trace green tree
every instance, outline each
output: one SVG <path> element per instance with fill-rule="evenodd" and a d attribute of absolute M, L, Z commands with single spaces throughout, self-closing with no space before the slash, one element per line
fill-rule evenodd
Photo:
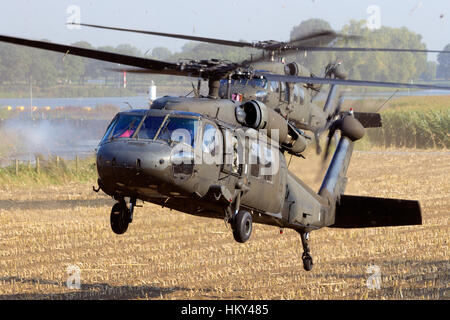
<path fill-rule="evenodd" d="M 401 82 L 407 82 L 418 79 L 427 69 L 426 53 L 390 52 L 338 52 L 335 56 L 344 62 L 345 67 L 349 73 L 349 78 L 356 79 Z M 404 27 L 400 28 L 382 27 L 376 30 L 369 30 L 366 26 L 365 21 L 352 21 L 342 28 L 342 33 L 362 36 L 357 40 L 348 40 L 344 44 L 342 40 L 337 41 L 336 46 L 366 47 L 404 48 L 409 49 L 426 49 L 425 45 L 422 41 L 421 35 L 416 34 Z"/>
<path fill-rule="evenodd" d="M 300 64 L 308 68 L 312 72 L 318 75 L 323 75 L 325 67 L 329 62 L 333 62 L 335 59 L 334 53 L 330 52 L 298 52 L 295 57 L 288 57 L 287 60 L 295 60 Z M 332 30 L 331 26 L 327 21 L 320 19 L 310 19 L 301 22 L 298 26 L 294 26 L 290 33 L 290 40 L 292 41 L 312 34 L 321 31 Z M 322 38 L 321 41 L 316 40 L 312 41 L 303 41 L 298 45 L 311 46 L 326 46 L 330 40 Z"/>
<path fill-rule="evenodd" d="M 126 55 L 141 57 L 143 56 L 142 52 L 140 50 L 133 46 L 128 44 L 119 44 L 114 50 L 114 52 Z"/>
<path fill-rule="evenodd" d="M 31 49 L 20 46 L 10 44 L 0 43 L 0 55 L 2 58 L 3 71 L 1 75 L 1 81 L 4 82 L 5 81 L 16 84 L 21 82 L 28 81 L 30 71 L 31 61 L 30 51 Z"/>
<path fill-rule="evenodd" d="M 97 60 L 95 60 L 95 67 L 96 67 L 98 71 L 98 75 L 104 78 L 105 84 L 105 85 L 108 84 L 108 80 L 110 77 L 114 77 L 114 72 L 110 70 L 110 69 L 119 67 L 117 66 L 119 65 L 108 62 Z M 98 50 L 108 52 L 115 52 L 115 48 L 111 46 L 101 46 L 103 47 L 98 47 Z"/>
<path fill-rule="evenodd" d="M 58 55 L 54 53 L 50 53 L 47 51 L 35 49 L 31 49 L 30 53 L 31 59 L 30 74 L 31 72 L 33 82 L 37 84 L 40 87 L 49 87 L 56 84 L 58 75 L 57 63 Z"/>
<path fill-rule="evenodd" d="M 437 59 L 439 64 L 437 70 L 438 77 L 448 80 L 450 79 L 450 54 L 444 53 L 439 53 Z M 444 48 L 443 50 L 448 51 L 450 51 L 450 44 L 447 44 Z"/>
<path fill-rule="evenodd" d="M 166 61 L 170 58 L 172 54 L 170 50 L 165 47 L 156 47 L 152 49 L 151 56 L 159 60 L 163 60 Z"/>
<path fill-rule="evenodd" d="M 58 60 L 59 68 L 64 79 L 64 82 L 67 83 L 82 82 L 82 76 L 85 72 L 85 68 L 84 59 L 80 57 L 71 55 L 69 54 L 62 56 L 60 60 Z M 72 43 L 72 46 L 76 46 L 80 43 Z"/>
<path fill-rule="evenodd" d="M 430 81 L 435 79 L 436 78 L 437 70 L 437 66 L 438 66 L 437 62 L 433 61 L 428 61 L 427 63 L 427 67 L 424 73 L 423 72 L 420 78 L 424 80 Z"/>
<path fill-rule="evenodd" d="M 98 60 L 83 58 L 81 58 L 81 61 L 84 65 L 84 70 L 83 74 L 80 75 L 81 84 L 85 85 L 86 78 L 90 78 L 94 79 L 100 76 L 100 71 L 98 67 Z M 85 41 L 81 41 L 74 44 L 75 46 L 88 49 L 96 49 L 91 44 Z"/>

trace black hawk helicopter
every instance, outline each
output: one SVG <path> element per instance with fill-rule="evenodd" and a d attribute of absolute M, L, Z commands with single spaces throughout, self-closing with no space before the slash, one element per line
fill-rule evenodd
<path fill-rule="evenodd" d="M 450 90 L 450 87 L 429 85 L 349 80 L 339 76 L 334 65 L 334 76 L 321 77 L 299 74 L 292 65 L 284 69 L 285 73 L 274 73 L 254 68 L 250 65 L 220 60 L 186 60 L 174 63 L 47 42 L 0 35 L 0 41 L 131 66 L 133 72 L 161 74 L 201 78 L 208 81 L 209 93 L 207 97 L 165 97 L 155 100 L 149 108 L 119 112 L 110 123 L 98 147 L 96 158 L 99 189 L 117 200 L 111 211 L 110 220 L 112 231 L 122 235 L 131 223 L 138 199 L 194 215 L 223 219 L 231 225 L 235 240 L 242 243 L 250 238 L 253 222 L 293 229 L 300 234 L 304 251 L 302 257 L 304 270 L 312 270 L 313 263 L 308 241 L 310 232 L 324 227 L 341 228 L 356 228 L 422 224 L 420 205 L 418 201 L 345 195 L 346 175 L 355 142 L 363 137 L 365 129 L 353 112 L 340 112 L 340 103 L 331 99 L 338 85 L 395 87 Z M 305 126 L 300 130 L 298 121 L 293 121 L 280 111 L 257 99 L 245 101 L 231 99 L 232 81 L 244 80 L 273 81 L 290 85 L 298 83 L 309 86 L 331 85 L 330 93 L 322 111 L 325 121 L 315 128 Z M 330 137 L 340 131 L 340 139 L 318 193 L 313 190 L 287 168 L 285 153 L 301 156 L 307 145 L 308 137 L 302 129 L 317 132 L 318 128 Z M 277 43 L 269 41 L 249 45 L 273 52 L 282 48 L 300 50 L 291 43 Z M 226 99 L 220 99 L 221 79 L 226 81 Z M 223 40 L 211 40 L 225 44 Z M 362 48 L 346 48 L 357 51 Z M 322 50 L 312 47 L 307 50 Z M 341 48 L 324 48 L 330 50 Z"/>
<path fill-rule="evenodd" d="M 328 83 L 295 83 L 276 80 L 269 80 L 264 77 L 242 77 L 234 78 L 229 75 L 228 79 L 220 79 L 218 96 L 223 99 L 230 99 L 244 102 L 254 100 L 260 101 L 284 117 L 298 129 L 313 133 L 315 140 L 316 150 L 319 155 L 322 150 L 319 143 L 320 135 L 327 130 L 334 117 L 341 112 L 341 106 L 345 97 L 342 93 L 338 94 L 338 85 L 331 84 L 326 99 L 326 103 L 321 102 L 319 93 L 323 91 L 323 86 Z M 306 77 L 317 77 L 303 66 L 294 61 L 286 64 L 286 55 L 306 54 L 310 51 L 314 52 L 323 51 L 352 52 L 373 52 L 378 51 L 400 53 L 404 52 L 417 53 L 450 53 L 450 51 L 427 50 L 423 49 L 342 47 L 330 46 L 339 42 L 344 44 L 351 40 L 361 40 L 362 36 L 337 33 L 332 30 L 320 30 L 296 37 L 288 42 L 270 40 L 254 42 L 234 41 L 179 34 L 165 33 L 144 30 L 128 29 L 88 24 L 79 24 L 71 23 L 78 26 L 167 37 L 243 48 L 251 48 L 260 50 L 263 55 L 251 55 L 251 60 L 240 62 L 241 66 L 258 72 Z M 354 116 L 362 123 L 365 128 L 381 127 L 381 119 L 379 113 L 354 112 Z M 338 59 L 325 66 L 323 78 L 329 78 L 346 79 L 347 75 L 342 69 L 342 61 Z M 141 70 L 122 68 L 117 68 L 116 71 L 124 71 L 133 73 L 146 73 L 146 70 Z M 198 78 L 197 88 L 193 87 L 193 91 L 196 97 L 200 96 L 201 82 L 201 77 Z M 384 83 L 384 87 L 403 87 L 399 84 L 393 84 Z M 416 88 L 427 88 L 420 85 Z"/>

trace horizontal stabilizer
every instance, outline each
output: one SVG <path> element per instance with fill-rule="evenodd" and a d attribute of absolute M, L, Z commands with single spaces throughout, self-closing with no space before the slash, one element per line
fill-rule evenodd
<path fill-rule="evenodd" d="M 360 196 L 342 195 L 336 206 L 336 212 L 335 223 L 329 227 L 338 228 L 357 228 L 380 227 L 394 226 L 417 225 L 422 225 L 422 218 L 420 205 L 418 201 L 413 200 L 391 199 Z"/>

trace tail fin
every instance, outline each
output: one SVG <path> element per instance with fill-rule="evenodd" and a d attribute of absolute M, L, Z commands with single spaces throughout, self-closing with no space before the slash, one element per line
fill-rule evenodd
<path fill-rule="evenodd" d="M 321 186 L 319 190 L 319 195 L 329 200 L 330 204 L 332 204 L 338 199 L 339 195 L 345 191 L 347 180 L 346 175 L 347 171 L 353 151 L 353 142 L 348 138 L 343 135 L 340 139 Z"/>
<path fill-rule="evenodd" d="M 323 198 L 327 200 L 328 204 L 325 215 L 328 225 L 333 225 L 335 218 L 335 212 L 336 204 L 342 193 L 344 193 L 347 181 L 346 175 L 353 151 L 354 141 L 361 139 L 364 135 L 364 126 L 355 118 L 351 112 L 342 118 L 334 122 L 332 126 L 334 130 L 339 129 L 341 132 L 341 137 L 318 193 Z"/>
<path fill-rule="evenodd" d="M 347 169 L 353 152 L 353 142 L 360 139 L 364 136 L 364 128 L 360 122 L 354 118 L 352 111 L 342 118 L 334 122 L 331 126 L 333 132 L 338 129 L 341 131 L 341 137 L 332 159 L 329 166 L 318 194 L 329 199 L 333 204 L 337 198 L 338 199 L 339 195 L 344 192 L 347 179 L 346 178 Z"/>

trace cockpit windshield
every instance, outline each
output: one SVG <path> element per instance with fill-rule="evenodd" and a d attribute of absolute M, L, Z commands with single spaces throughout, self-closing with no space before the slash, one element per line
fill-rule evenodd
<path fill-rule="evenodd" d="M 263 88 L 267 89 L 267 80 L 265 79 L 260 79 L 254 78 L 250 80 L 247 79 L 231 80 L 231 85 L 234 86 L 239 86 L 237 85 L 244 86 L 250 86 L 254 88 Z M 228 83 L 226 79 L 222 79 L 220 82 L 220 86 L 223 87 L 227 87 Z"/>
<path fill-rule="evenodd" d="M 171 141 L 182 142 L 187 144 L 193 147 L 198 128 L 198 120 L 193 118 L 177 117 L 169 117 L 169 118 L 157 138 L 157 139 L 167 141 Z"/>
<path fill-rule="evenodd" d="M 249 83 L 252 87 L 259 88 L 266 88 L 267 84 L 267 81 L 264 79 L 258 79 L 254 78 L 250 80 Z"/>
<path fill-rule="evenodd" d="M 170 142 L 183 142 L 193 147 L 199 125 L 199 121 L 197 119 L 190 117 L 184 117 L 177 115 L 171 115 L 166 120 L 166 116 L 160 115 L 156 116 L 148 115 L 143 119 L 144 115 L 121 114 L 114 119 L 108 128 L 101 143 L 111 139 L 130 138 L 143 139 L 143 140 L 147 139 L 151 140 L 155 139 Z"/>
<path fill-rule="evenodd" d="M 164 116 L 147 116 L 138 132 L 136 136 L 139 139 L 154 139 L 160 127 L 164 120 Z"/>

